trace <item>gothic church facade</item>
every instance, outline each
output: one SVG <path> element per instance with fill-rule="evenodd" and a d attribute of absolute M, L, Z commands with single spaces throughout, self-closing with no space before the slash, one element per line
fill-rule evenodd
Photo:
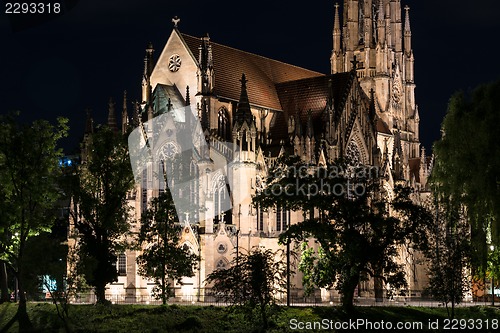
<path fill-rule="evenodd" d="M 216 43 L 207 36 L 195 37 L 182 33 L 174 20 L 174 29 L 156 61 L 152 45 L 146 49 L 142 82 L 142 101 L 136 104 L 129 118 L 126 99 L 122 119 L 124 132 L 129 123 L 145 132 L 154 130 L 147 125 L 155 117 L 188 106 L 194 108 L 208 145 L 208 150 L 195 152 L 200 157 L 191 169 L 200 180 L 191 192 L 207 209 L 185 220 L 182 243 L 201 256 L 201 264 L 194 277 L 186 278 L 175 289 L 175 297 L 181 301 L 203 300 L 205 293 L 204 279 L 215 269 L 227 267 L 237 245 L 244 250 L 257 246 L 278 249 L 278 237 L 289 225 L 301 221 L 303 213 L 280 210 L 259 211 L 252 206 L 251 197 L 259 182 L 284 150 L 290 151 L 309 163 L 324 164 L 346 155 L 356 158 L 360 163 L 379 167 L 388 175 L 385 186 L 388 194 L 397 182 L 403 182 L 422 192 L 425 188 L 429 167 L 424 150 L 420 148 L 419 133 L 420 118 L 415 98 L 414 63 L 408 7 L 404 8 L 404 23 L 400 0 L 344 0 L 341 18 L 339 4 L 334 6 L 333 49 L 331 56 L 331 73 L 320 73 Z M 130 300 L 150 294 L 153 284 L 137 274 L 136 250 L 128 250 L 119 257 L 119 280 L 108 288 L 109 295 L 122 295 Z M 135 215 L 132 225 L 136 228 L 149 200 L 161 190 L 147 187 L 147 183 L 158 171 L 158 166 L 150 162 L 144 175 L 144 181 L 138 183 L 129 201 Z M 411 290 L 420 291 L 425 287 L 426 277 L 411 250 L 405 249 L 401 257 L 408 262 L 406 271 Z M 172 155 L 182 150 L 178 142 L 167 140 L 154 154 Z M 214 160 L 228 158 L 228 153 L 234 161 L 226 174 L 214 167 Z M 293 294 L 301 295 L 301 276 L 297 273 L 292 282 L 296 287 Z M 221 205 L 227 195 L 236 204 L 227 212 Z M 359 285 L 358 295 L 368 295 L 373 284 Z M 229 177 L 233 183 L 229 192 L 225 180 Z M 329 292 L 323 291 L 320 296 L 330 298 Z"/>

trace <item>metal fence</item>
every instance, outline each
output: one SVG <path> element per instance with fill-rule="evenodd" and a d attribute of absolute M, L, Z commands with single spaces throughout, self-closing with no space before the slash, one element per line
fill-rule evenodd
<path fill-rule="evenodd" d="M 409 297 L 399 296 L 390 299 L 388 298 L 377 300 L 373 297 L 354 297 L 354 304 L 357 306 L 394 306 L 439 307 L 444 307 L 445 304 L 428 297 Z M 167 304 L 201 305 L 227 306 L 229 304 L 223 301 L 222 297 L 218 297 L 207 290 L 204 296 L 203 292 L 199 295 L 191 295 L 175 296 L 168 299 Z M 161 300 L 149 295 L 106 294 L 106 299 L 113 304 L 129 304 L 158 305 L 163 304 Z M 336 306 L 340 305 L 340 297 L 332 296 L 328 298 L 317 296 L 290 296 L 290 306 Z M 79 293 L 77 296 L 70 299 L 70 303 L 77 304 L 93 304 L 97 301 L 94 292 L 90 292 Z M 468 306 L 491 305 L 491 297 L 482 297 L 484 298 L 467 299 L 461 302 L 458 306 Z M 287 305 L 286 295 L 280 295 L 277 302 L 282 305 Z M 500 301 L 497 297 L 494 302 L 500 306 Z"/>

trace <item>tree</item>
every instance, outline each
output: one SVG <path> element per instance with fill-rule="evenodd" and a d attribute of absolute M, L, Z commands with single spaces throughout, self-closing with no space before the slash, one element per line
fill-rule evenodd
<path fill-rule="evenodd" d="M 429 273 L 430 275 L 428 290 L 434 298 L 444 303 L 451 318 L 454 318 L 456 305 L 462 302 L 466 292 L 470 290 L 471 285 L 470 276 L 470 262 L 471 256 L 469 227 L 465 218 L 464 207 L 449 198 L 442 198 L 435 201 L 435 207 L 436 214 L 434 222 L 434 227 L 429 230 L 428 239 L 428 247 L 424 250 L 426 257 L 430 259 Z M 451 314 L 448 305 L 451 304 Z"/>
<path fill-rule="evenodd" d="M 60 196 L 60 192 L 57 186 L 57 179 L 60 171 L 58 165 L 59 159 L 62 155 L 62 150 L 57 147 L 57 142 L 68 134 L 67 119 L 59 117 L 55 126 L 44 120 L 37 120 L 29 124 L 21 124 L 18 118 L 19 113 L 0 117 L 0 185 L 0 243 L 0 261 L 11 268 L 18 282 L 18 290 L 20 302 L 17 314 L 8 325 L 18 319 L 21 329 L 29 329 L 30 324 L 26 311 L 26 296 L 25 291 L 27 272 L 26 260 L 28 259 L 26 252 L 28 243 L 31 238 L 44 231 L 49 231 L 55 220 L 55 204 Z"/>
<path fill-rule="evenodd" d="M 252 200 L 263 209 L 277 206 L 304 212 L 304 221 L 290 227 L 279 239 L 284 243 L 292 239 L 301 244 L 312 237 L 318 245 L 318 250 L 303 248 L 301 269 L 304 273 L 304 285 L 309 291 L 314 287 L 335 288 L 340 291 L 343 305 L 348 311 L 352 308 L 355 288 L 363 277 L 367 275 L 390 284 L 394 288 L 403 287 L 406 283 L 401 266 L 395 260 L 398 247 L 410 242 L 416 247 L 425 239 L 425 229 L 431 219 L 429 213 L 423 208 L 413 203 L 410 196 L 412 190 L 398 186 L 394 191 L 394 200 L 388 200 L 387 195 L 381 195 L 380 179 L 377 170 L 360 165 L 354 167 L 349 163 L 341 161 L 337 163 L 319 167 L 305 164 L 296 156 L 289 157 L 283 156 L 269 174 L 264 187 Z"/>
<path fill-rule="evenodd" d="M 471 228 L 472 252 L 472 264 L 475 276 L 483 278 L 488 272 L 488 255 L 490 244 L 498 248 L 500 244 L 500 176 L 498 172 L 500 168 L 500 144 L 497 125 L 500 121 L 500 81 L 478 86 L 469 94 L 462 92 L 455 93 L 450 99 L 447 113 L 442 124 L 442 138 L 435 143 L 433 149 L 435 157 L 435 161 L 431 177 L 431 182 L 439 185 L 436 189 L 438 195 L 455 200 L 466 208 L 467 218 Z"/>
<path fill-rule="evenodd" d="M 139 274 L 145 277 L 153 279 L 156 285 L 153 291 L 153 295 L 161 300 L 164 305 L 171 295 L 171 280 L 181 282 L 182 277 L 192 277 L 199 260 L 198 256 L 190 252 L 189 247 L 180 245 L 181 235 L 183 228 L 179 222 L 172 197 L 169 189 L 167 187 L 166 191 L 151 200 L 149 204 L 149 208 L 143 213 L 141 220 L 141 227 L 138 240 L 138 244 L 139 248 L 144 248 L 142 254 L 137 257 L 137 262 L 139 266 Z"/>
<path fill-rule="evenodd" d="M 269 249 L 265 250 L 255 247 L 248 254 L 240 253 L 238 257 L 233 259 L 229 268 L 216 270 L 209 275 L 205 282 L 212 285 L 212 289 L 215 294 L 220 296 L 222 300 L 236 306 L 244 306 L 252 312 L 257 307 L 265 330 L 268 326 L 270 306 L 275 305 L 278 300 L 278 294 L 286 292 L 286 279 L 287 269 L 283 251 L 279 250 L 274 252 Z"/>
<path fill-rule="evenodd" d="M 116 267 L 117 253 L 127 247 L 126 238 L 129 231 L 129 207 L 127 203 L 127 193 L 132 189 L 134 182 L 126 141 L 123 135 L 104 125 L 90 136 L 89 140 L 85 142 L 87 154 L 84 158 L 77 174 L 77 185 L 74 191 L 73 201 L 74 205 L 71 215 L 75 226 L 79 259 L 77 267 L 89 285 L 95 288 L 97 303 L 107 303 L 105 297 L 105 288 L 107 284 L 116 281 L 118 275 Z"/>

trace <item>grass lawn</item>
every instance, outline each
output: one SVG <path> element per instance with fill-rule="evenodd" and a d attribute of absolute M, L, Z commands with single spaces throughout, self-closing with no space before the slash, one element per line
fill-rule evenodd
<path fill-rule="evenodd" d="M 488 307 L 466 307 L 456 309 L 456 322 L 448 322 L 448 329 L 443 330 L 447 316 L 446 309 L 440 308 L 406 307 L 357 307 L 354 313 L 347 314 L 335 307 L 283 307 L 271 318 L 269 332 L 325 332 L 327 328 L 334 328 L 342 323 L 347 328 L 353 328 L 355 323 L 360 325 L 354 331 L 367 332 L 381 332 L 390 328 L 394 331 L 435 332 L 452 330 L 460 332 L 500 332 L 500 309 Z M 203 306 L 186 306 L 170 305 L 166 306 L 124 305 L 99 306 L 89 305 L 75 305 L 70 307 L 70 324 L 73 332 L 259 332 L 259 320 L 257 316 L 250 317 L 241 312 L 233 311 L 225 307 Z M 28 313 L 31 321 L 37 332 L 64 332 L 62 321 L 58 318 L 55 305 L 46 303 L 28 303 Z M 17 309 L 17 304 L 1 304 L 0 309 L 0 330 L 14 315 Z M 407 326 L 412 322 L 421 322 L 423 326 L 412 329 L 396 330 L 397 322 L 405 322 Z M 429 329 L 429 323 L 439 323 L 440 330 Z M 18 332 L 18 327 L 16 322 L 8 332 Z"/>

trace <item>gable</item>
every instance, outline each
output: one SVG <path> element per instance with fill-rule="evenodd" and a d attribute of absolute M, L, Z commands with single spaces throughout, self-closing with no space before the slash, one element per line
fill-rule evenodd
<path fill-rule="evenodd" d="M 191 92 L 196 92 L 197 88 L 197 81 L 196 76 L 197 66 L 197 62 L 192 52 L 186 45 L 184 41 L 181 37 L 177 29 L 174 29 L 171 34 L 156 63 L 152 72 L 150 80 L 152 89 L 154 90 L 158 84 L 166 85 L 170 86 L 175 85 L 181 94 L 183 99 L 185 99 L 186 87 L 189 86 Z M 177 71 L 171 71 L 169 68 L 169 61 L 171 56 L 178 55 L 181 60 L 181 65 Z"/>

